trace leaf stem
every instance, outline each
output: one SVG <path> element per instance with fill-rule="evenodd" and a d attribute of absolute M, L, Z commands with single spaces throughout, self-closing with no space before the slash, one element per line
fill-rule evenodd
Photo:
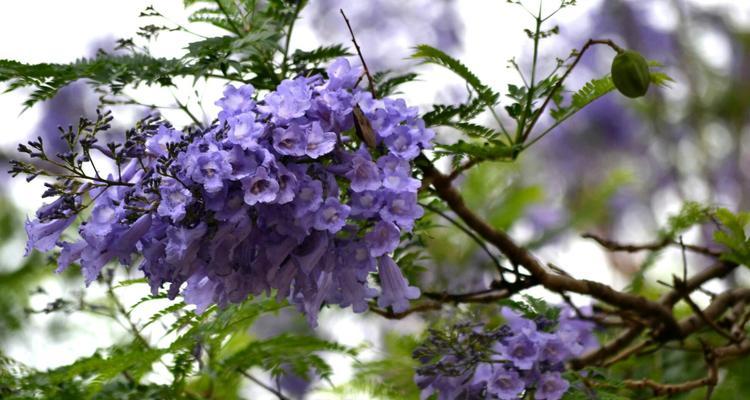
<path fill-rule="evenodd" d="M 291 40 L 293 29 L 303 6 L 304 1 L 298 0 L 291 20 L 287 31 L 284 49 L 282 64 L 282 70 L 281 74 L 283 80 L 285 78 L 288 71 L 288 59 L 290 47 Z"/>

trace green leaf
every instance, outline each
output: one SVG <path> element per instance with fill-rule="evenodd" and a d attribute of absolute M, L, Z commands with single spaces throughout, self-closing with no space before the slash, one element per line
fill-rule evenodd
<path fill-rule="evenodd" d="M 452 127 L 466 134 L 470 137 L 476 138 L 478 139 L 495 140 L 500 137 L 501 133 L 493 129 L 480 125 L 472 123 L 464 122 L 449 122 L 444 125 L 447 126 Z"/>
<path fill-rule="evenodd" d="M 561 105 L 551 110 L 552 117 L 557 121 L 561 121 L 571 116 L 596 100 L 611 92 L 615 89 L 611 76 L 607 75 L 601 78 L 594 79 L 588 82 L 580 89 L 572 95 L 570 104 L 566 105 Z"/>
<path fill-rule="evenodd" d="M 432 110 L 424 114 L 422 117 L 428 127 L 429 126 L 446 125 L 452 123 L 451 120 L 455 117 L 462 121 L 469 120 L 479 115 L 484 107 L 483 101 L 479 97 L 462 104 L 454 105 L 434 104 Z"/>
<path fill-rule="evenodd" d="M 741 212 L 736 214 L 724 208 L 721 208 L 715 211 L 715 217 L 721 223 L 722 228 L 714 233 L 714 240 L 718 243 L 724 245 L 729 251 L 722 254 L 722 259 L 744 265 L 750 266 L 750 240 L 748 237 L 748 230 L 750 230 L 750 213 Z"/>
<path fill-rule="evenodd" d="M 486 85 L 481 82 L 478 77 L 467 68 L 464 64 L 440 50 L 427 45 L 419 45 L 411 57 L 422 61 L 426 63 L 430 63 L 442 66 L 450 70 L 466 81 L 467 84 L 476 91 L 477 95 L 484 103 L 488 107 L 492 107 L 496 105 L 499 98 L 499 94 Z"/>
<path fill-rule="evenodd" d="M 118 93 L 127 85 L 137 86 L 141 84 L 168 86 L 172 86 L 172 78 L 179 76 L 193 75 L 195 71 L 188 66 L 181 60 L 176 59 L 156 58 L 141 54 L 125 55 L 113 55 L 105 53 L 99 53 L 95 59 L 82 59 L 70 64 L 26 64 L 9 60 L 0 60 L 0 82 L 9 82 L 8 92 L 23 87 L 32 87 L 32 92 L 28 99 L 23 103 L 26 108 L 30 107 L 37 102 L 51 98 L 63 87 L 79 79 L 85 79 L 96 85 L 108 85 L 114 93 Z"/>
<path fill-rule="evenodd" d="M 700 204 L 696 202 L 686 202 L 677 214 L 669 217 L 668 219 L 666 228 L 660 233 L 663 238 L 669 238 L 673 239 L 694 226 L 705 222 L 709 219 L 712 213 L 712 208 Z"/>
<path fill-rule="evenodd" d="M 322 64 L 327 63 L 337 58 L 342 57 L 350 56 L 351 54 L 343 45 L 339 44 L 328 46 L 322 46 L 309 51 L 296 50 L 291 57 L 292 64 L 296 65 L 299 70 L 310 67 L 316 68 Z"/>
<path fill-rule="evenodd" d="M 395 89 L 401 85 L 415 80 L 419 76 L 415 73 L 409 73 L 392 76 L 390 71 L 376 72 L 372 79 L 375 81 L 376 91 L 379 97 L 391 96 L 391 95 L 395 94 Z"/>

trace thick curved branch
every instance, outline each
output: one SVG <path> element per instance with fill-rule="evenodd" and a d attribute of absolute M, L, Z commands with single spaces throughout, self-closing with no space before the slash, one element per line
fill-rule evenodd
<path fill-rule="evenodd" d="M 446 202 L 453 212 L 461 218 L 465 224 L 490 243 L 497 247 L 514 265 L 519 265 L 528 270 L 535 280 L 549 290 L 557 292 L 571 292 L 590 296 L 604 302 L 624 309 L 637 311 L 653 321 L 655 326 L 663 327 L 656 332 L 657 336 L 678 337 L 681 332 L 669 308 L 640 296 L 619 292 L 601 283 L 583 279 L 577 279 L 567 276 L 549 273 L 540 261 L 535 258 L 529 251 L 519 246 L 504 232 L 495 229 L 484 221 L 467 207 L 460 194 L 451 184 L 450 179 L 441 173 L 424 157 L 420 157 L 420 165 L 426 178 L 431 182 L 439 197 Z"/>

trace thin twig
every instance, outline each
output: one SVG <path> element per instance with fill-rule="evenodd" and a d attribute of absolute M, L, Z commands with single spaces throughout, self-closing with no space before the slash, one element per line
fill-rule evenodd
<path fill-rule="evenodd" d="M 525 142 L 530 135 L 536 123 L 541 116 L 551 100 L 562 86 L 563 83 L 577 65 L 585 53 L 591 46 L 599 44 L 607 45 L 619 53 L 623 49 L 609 39 L 601 40 L 589 39 L 579 51 L 575 52 L 575 59 L 555 85 L 550 91 L 542 105 L 534 114 L 532 119 L 529 123 L 522 135 L 522 142 Z M 534 143 L 536 139 L 530 143 L 527 147 Z"/>
<path fill-rule="evenodd" d="M 650 251 L 657 251 L 671 245 L 679 245 L 686 250 L 696 253 L 712 257 L 718 257 L 722 254 L 702 246 L 680 243 L 667 238 L 657 241 L 641 244 L 625 244 L 613 241 L 596 235 L 592 233 L 586 233 L 581 236 L 587 239 L 591 239 L 595 241 L 600 245 L 611 251 L 631 252 Z"/>
<path fill-rule="evenodd" d="M 501 265 L 499 260 L 497 258 L 489 249 L 483 240 L 470 230 L 462 225 L 462 224 L 442 211 L 428 204 L 420 204 L 425 208 L 439 215 L 454 225 L 477 243 L 490 258 L 494 264 L 502 279 L 503 272 L 508 272 L 513 273 L 514 271 Z"/>
<path fill-rule="evenodd" d="M 241 374 L 264 389 L 275 395 L 279 400 L 291 400 L 279 391 L 269 385 L 264 383 L 249 373 L 243 370 L 238 370 Z"/>
<path fill-rule="evenodd" d="M 340 12 L 344 19 L 349 31 L 351 35 L 352 41 L 362 64 L 369 84 L 369 88 L 374 98 L 378 97 L 377 95 L 373 77 L 372 77 L 365 61 L 360 47 L 357 42 L 352 28 L 349 20 L 343 10 L 344 9 L 340 9 Z"/>

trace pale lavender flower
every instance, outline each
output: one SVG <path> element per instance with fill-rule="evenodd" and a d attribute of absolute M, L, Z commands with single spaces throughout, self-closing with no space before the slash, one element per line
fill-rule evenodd
<path fill-rule="evenodd" d="M 497 398 L 504 400 L 509 400 L 518 399 L 519 395 L 525 390 L 525 385 L 517 371 L 506 366 L 499 366 L 495 368 L 494 374 L 487 384 L 487 392 L 492 395 L 497 396 Z"/>
<path fill-rule="evenodd" d="M 281 82 L 276 91 L 268 94 L 265 98 L 265 102 L 264 111 L 269 112 L 280 120 L 287 120 L 302 117 L 311 105 L 312 92 L 308 86 L 304 78 L 299 78 L 292 80 L 285 80 Z"/>
<path fill-rule="evenodd" d="M 161 200 L 157 209 L 158 215 L 171 218 L 172 222 L 178 222 L 184 218 L 186 211 L 186 207 L 192 202 L 193 198 L 192 193 L 176 180 L 171 178 L 165 178 L 162 182 L 160 189 Z"/>
<path fill-rule="evenodd" d="M 224 97 L 214 103 L 223 109 L 218 114 L 220 120 L 224 121 L 232 117 L 249 111 L 253 109 L 255 105 L 255 103 L 252 98 L 254 91 L 254 86 L 247 84 L 236 88 L 232 85 L 227 85 L 224 91 Z"/>
<path fill-rule="evenodd" d="M 370 232 L 365 235 L 365 239 L 368 243 L 370 247 L 370 255 L 373 257 L 378 257 L 390 253 L 395 250 L 399 243 L 400 239 L 400 232 L 397 226 L 392 223 L 385 221 L 379 221 L 372 229 Z"/>
<path fill-rule="evenodd" d="M 275 128 L 273 134 L 273 146 L 276 151 L 282 155 L 299 156 L 305 155 L 307 143 L 306 138 L 306 133 L 299 125 L 292 123 L 286 128 Z"/>
<path fill-rule="evenodd" d="M 409 300 L 417 299 L 420 295 L 420 290 L 416 287 L 408 285 L 408 282 L 392 258 L 388 256 L 383 256 L 379 258 L 378 269 L 382 291 L 378 299 L 378 306 L 382 308 L 392 307 L 393 311 L 398 313 L 406 311 L 409 307 Z"/>
<path fill-rule="evenodd" d="M 229 141 L 240 146 L 244 149 L 254 149 L 259 146 L 258 141 L 263 136 L 265 129 L 265 125 L 262 123 L 257 121 L 255 113 L 244 113 L 228 119 L 228 123 L 230 128 L 228 134 Z"/>
<path fill-rule="evenodd" d="M 252 206 L 258 203 L 269 203 L 275 200 L 279 190 L 279 184 L 276 179 L 269 174 L 267 169 L 263 167 L 259 167 L 254 175 L 241 181 L 244 192 L 244 199 L 245 203 Z"/>
<path fill-rule="evenodd" d="M 389 193 L 386 199 L 385 205 L 380 211 L 380 215 L 384 220 L 396 223 L 403 229 L 407 230 L 411 230 L 414 224 L 414 220 L 419 218 L 423 215 L 424 211 L 416 202 L 416 193 L 408 192 L 399 192 L 397 193 Z"/>
<path fill-rule="evenodd" d="M 534 400 L 560 400 L 569 387 L 569 383 L 563 378 L 559 372 L 548 372 L 542 374 L 537 382 Z"/>
<path fill-rule="evenodd" d="M 417 192 L 420 186 L 420 181 L 411 177 L 411 167 L 409 162 L 391 154 L 378 158 L 377 163 L 378 167 L 382 170 L 382 183 L 385 188 L 395 191 L 402 191 Z"/>
<path fill-rule="evenodd" d="M 350 212 L 350 207 L 340 203 L 338 199 L 332 197 L 328 197 L 316 213 L 314 224 L 315 229 L 322 230 L 327 230 L 332 233 L 336 233 L 342 229 Z"/>
<path fill-rule="evenodd" d="M 380 188 L 381 185 L 380 172 L 377 165 L 372 161 L 366 151 L 361 151 L 353 157 L 351 164 L 351 169 L 345 175 L 351 182 L 351 190 L 355 192 L 372 191 Z"/>
<path fill-rule="evenodd" d="M 337 137 L 334 132 L 327 132 L 322 129 L 321 125 L 318 121 L 314 121 L 307 131 L 307 134 L 305 148 L 305 154 L 314 159 L 316 159 L 331 152 L 335 146 Z"/>

